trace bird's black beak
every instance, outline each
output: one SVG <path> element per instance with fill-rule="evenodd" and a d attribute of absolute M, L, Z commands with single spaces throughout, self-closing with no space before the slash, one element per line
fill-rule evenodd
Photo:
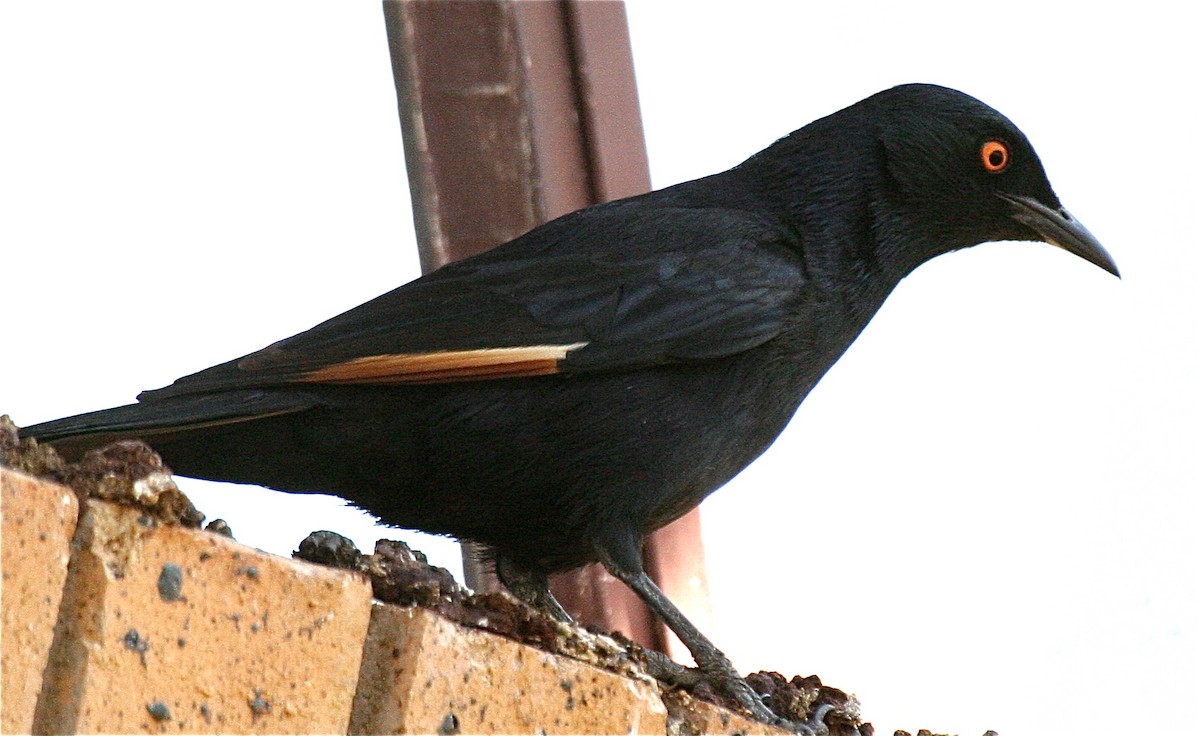
<path fill-rule="evenodd" d="M 1112 257 L 1092 234 L 1064 208 L 1053 209 L 1030 197 L 999 193 L 1000 197 L 1012 205 L 1011 217 L 1036 232 L 1047 242 L 1082 258 L 1120 278 L 1120 273 Z"/>

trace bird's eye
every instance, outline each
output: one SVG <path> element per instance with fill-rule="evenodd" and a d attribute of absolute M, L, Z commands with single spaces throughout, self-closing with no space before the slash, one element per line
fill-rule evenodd
<path fill-rule="evenodd" d="M 1004 142 L 997 140 L 989 140 L 982 145 L 980 149 L 981 162 L 985 170 L 990 173 L 998 173 L 1006 169 L 1010 160 L 1010 152 L 1008 147 Z"/>

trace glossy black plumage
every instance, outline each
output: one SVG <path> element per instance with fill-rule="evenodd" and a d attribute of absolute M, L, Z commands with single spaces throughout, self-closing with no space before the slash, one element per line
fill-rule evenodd
<path fill-rule="evenodd" d="M 343 496 L 391 524 L 476 540 L 495 552 L 502 577 L 524 598 L 545 607 L 544 575 L 599 559 L 628 583 L 679 633 L 681 616 L 644 580 L 638 552 L 644 535 L 688 510 L 767 449 L 816 382 L 853 341 L 902 277 L 935 255 L 991 240 L 1048 240 L 1116 274 L 1116 267 L 1094 238 L 1063 210 L 1025 136 L 1000 114 L 964 94 L 926 84 L 890 89 L 794 132 L 730 171 L 567 215 L 482 255 L 441 269 L 292 338 L 139 396 L 140 403 L 30 427 L 24 431 L 72 451 L 120 437 L 144 437 L 179 474 Z M 700 665 L 745 699 L 748 692 L 708 640 L 680 633 Z"/>

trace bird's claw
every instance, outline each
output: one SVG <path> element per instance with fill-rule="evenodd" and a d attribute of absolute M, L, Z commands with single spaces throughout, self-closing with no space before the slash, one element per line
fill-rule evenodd
<path fill-rule="evenodd" d="M 825 715 L 835 707 L 829 703 L 817 706 L 810 718 L 804 722 L 790 720 L 775 713 L 764 703 L 762 699 L 743 679 L 739 678 L 740 684 L 745 688 L 744 695 L 732 693 L 727 686 L 725 691 L 732 696 L 757 719 L 765 723 L 801 736 L 827 736 L 829 730 L 824 721 Z"/>
<path fill-rule="evenodd" d="M 751 714 L 759 720 L 782 730 L 802 736 L 827 736 L 830 731 L 823 721 L 825 714 L 834 706 L 827 704 L 819 706 L 808 720 L 804 722 L 794 721 L 775 714 L 764 704 L 759 701 L 759 707 L 747 707 Z"/>
<path fill-rule="evenodd" d="M 802 724 L 798 724 L 814 736 L 825 736 L 830 732 L 824 721 L 825 715 L 830 711 L 836 709 L 833 704 L 826 703 L 817 706 L 808 720 Z"/>
<path fill-rule="evenodd" d="M 659 680 L 689 690 L 701 682 L 708 682 L 719 689 L 752 717 L 762 722 L 802 736 L 826 736 L 829 732 L 823 717 L 835 707 L 829 703 L 817 706 L 810 718 L 804 722 L 793 721 L 782 717 L 772 711 L 746 681 L 734 672 L 707 673 L 700 668 L 681 665 L 660 652 L 644 649 L 649 674 Z"/>

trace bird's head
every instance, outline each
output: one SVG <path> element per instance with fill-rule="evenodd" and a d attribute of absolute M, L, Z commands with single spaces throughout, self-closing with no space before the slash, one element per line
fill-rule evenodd
<path fill-rule="evenodd" d="M 862 121 L 873 128 L 884 165 L 880 185 L 886 207 L 876 214 L 902 233 L 907 243 L 920 239 L 929 250 L 920 260 L 943 252 L 994 240 L 1044 241 L 1064 249 L 1119 277 L 1117 265 L 1095 237 L 1063 207 L 1047 178 L 1040 161 L 1024 134 L 1004 116 L 976 99 L 951 89 L 914 83 L 886 90 L 855 105 Z"/>

